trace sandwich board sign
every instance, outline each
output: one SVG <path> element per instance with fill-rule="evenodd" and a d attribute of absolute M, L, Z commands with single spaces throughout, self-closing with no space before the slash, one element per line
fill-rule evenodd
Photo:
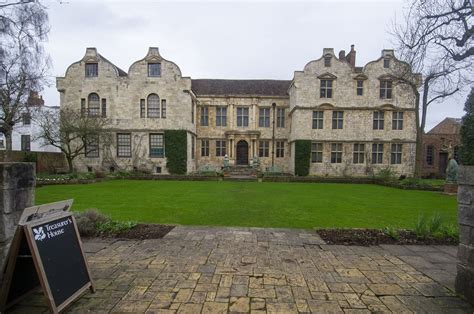
<path fill-rule="evenodd" d="M 88 289 L 94 292 L 93 285 L 89 270 L 83 251 L 82 244 L 73 214 L 68 211 L 72 204 L 72 200 L 65 201 L 26 208 L 23 213 L 11 244 L 4 271 L 4 280 L 1 288 L 0 299 L 0 308 L 2 312 L 7 308 L 17 302 L 38 286 L 42 288 L 52 312 L 57 313 L 63 309 Z"/>

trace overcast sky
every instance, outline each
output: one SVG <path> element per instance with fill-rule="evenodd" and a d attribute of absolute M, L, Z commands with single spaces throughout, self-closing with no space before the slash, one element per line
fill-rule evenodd
<path fill-rule="evenodd" d="M 336 54 L 341 50 L 350 51 L 350 45 L 354 43 L 357 53 L 357 67 L 379 57 L 383 48 L 393 48 L 388 31 L 393 20 L 402 18 L 403 0 L 347 1 L 307 1 L 303 2 L 287 1 L 221 1 L 217 2 L 201 1 L 118 1 L 66 0 L 60 1 L 49 0 L 43 1 L 48 7 L 51 30 L 46 48 L 52 60 L 52 85 L 44 90 L 43 95 L 48 105 L 59 105 L 59 94 L 55 87 L 54 77 L 63 76 L 68 66 L 83 57 L 86 47 L 96 47 L 101 54 L 127 72 L 133 62 L 144 57 L 149 46 L 158 46 L 163 57 L 178 64 L 184 76 L 195 78 L 266 79 L 292 79 L 294 71 L 302 70 L 305 64 L 320 57 L 324 47 L 334 48 Z M 462 117 L 463 106 L 467 93 L 464 92 L 446 102 L 432 105 L 429 111 L 426 131 L 446 117 Z"/>

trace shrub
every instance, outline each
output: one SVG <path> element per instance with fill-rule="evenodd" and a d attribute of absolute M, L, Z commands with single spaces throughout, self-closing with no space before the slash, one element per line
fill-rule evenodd
<path fill-rule="evenodd" d="M 187 171 L 187 132 L 184 130 L 165 130 L 165 153 L 167 161 L 167 168 L 170 174 L 185 174 Z"/>
<path fill-rule="evenodd" d="M 461 163 L 465 165 L 474 165 L 474 88 L 472 88 L 470 93 L 466 101 L 464 109 L 466 113 L 462 119 L 462 124 L 460 132 L 461 139 L 461 143 L 460 154 Z"/>
<path fill-rule="evenodd" d="M 129 230 L 135 227 L 138 223 L 127 221 L 128 222 L 114 221 L 109 217 L 101 213 L 96 209 L 87 209 L 85 212 L 74 213 L 79 231 L 82 236 L 90 237 L 100 235 L 98 234 L 113 235 L 119 233 L 119 232 Z"/>
<path fill-rule="evenodd" d="M 396 174 L 390 166 L 387 166 L 379 171 L 375 176 L 375 177 L 383 182 L 392 182 L 396 180 Z"/>
<path fill-rule="evenodd" d="M 296 140 L 295 143 L 295 174 L 299 176 L 307 176 L 309 173 L 311 153 L 311 140 Z"/>
<path fill-rule="evenodd" d="M 88 209 L 83 212 L 78 212 L 74 213 L 79 231 L 81 235 L 86 236 L 93 236 L 97 235 L 97 225 L 105 223 L 108 219 L 106 215 L 101 214 L 97 209 Z"/>
<path fill-rule="evenodd" d="M 433 235 L 434 235 L 440 232 L 444 223 L 444 219 L 443 218 L 438 211 L 429 218 L 428 223 L 428 229 L 430 234 Z"/>
<path fill-rule="evenodd" d="M 429 232 L 427 224 L 427 219 L 425 215 L 423 214 L 421 215 L 419 215 L 417 220 L 415 224 L 415 230 L 414 230 L 417 236 L 417 237 L 422 239 L 427 237 L 429 234 Z"/>
<path fill-rule="evenodd" d="M 395 240 L 399 240 L 400 236 L 398 230 L 396 228 L 392 227 L 387 227 L 384 229 L 384 233 L 391 238 Z"/>

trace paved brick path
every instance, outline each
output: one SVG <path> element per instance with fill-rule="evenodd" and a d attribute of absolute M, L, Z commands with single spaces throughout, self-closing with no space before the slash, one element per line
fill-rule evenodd
<path fill-rule="evenodd" d="M 442 246 L 397 246 L 387 245 L 367 247 L 327 245 L 313 232 L 304 230 L 232 228 L 177 227 L 163 239 L 140 241 L 110 241 L 98 239 L 87 241 L 85 245 L 97 290 L 95 294 L 88 293 L 68 309 L 72 312 L 147 312 L 151 313 L 248 312 L 256 313 L 271 312 L 289 313 L 294 312 L 426 312 L 473 313 L 474 309 L 450 292 L 453 287 L 456 268 L 456 247 Z M 37 312 L 46 310 L 44 297 L 37 293 L 12 310 L 19 312 Z"/>

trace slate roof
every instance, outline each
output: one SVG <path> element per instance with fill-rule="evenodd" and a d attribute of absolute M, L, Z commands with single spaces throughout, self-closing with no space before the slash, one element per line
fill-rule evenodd
<path fill-rule="evenodd" d="M 100 58 L 107 62 L 111 64 L 116 68 L 118 72 L 120 77 L 125 77 L 127 76 L 127 72 L 125 72 L 125 71 L 121 69 L 117 66 L 102 55 L 101 54 L 97 54 L 101 57 Z"/>
<path fill-rule="evenodd" d="M 206 95 L 227 96 L 281 96 L 288 97 L 288 89 L 292 81 L 288 80 L 239 80 L 217 79 L 193 79 L 191 88 L 194 93 L 199 96 Z"/>
<path fill-rule="evenodd" d="M 447 117 L 449 118 L 446 118 L 430 130 L 427 134 L 459 134 L 461 125 L 462 124 L 462 120 L 458 118 L 453 118 Z"/>

